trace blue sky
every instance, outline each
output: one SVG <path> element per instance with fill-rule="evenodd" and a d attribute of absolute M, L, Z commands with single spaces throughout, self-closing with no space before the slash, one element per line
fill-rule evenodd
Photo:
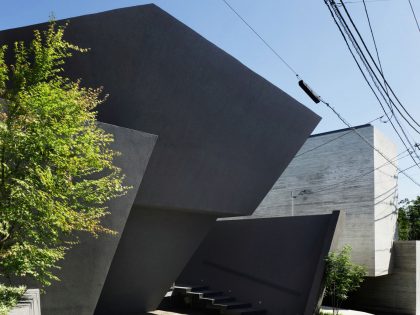
<path fill-rule="evenodd" d="M 228 0 L 240 13 L 262 35 L 317 93 L 330 103 L 353 125 L 363 124 L 381 115 L 381 109 L 357 69 L 323 1 L 319 0 L 284 1 L 278 0 Z M 239 60 L 244 64 L 270 81 L 321 116 L 322 120 L 315 132 L 322 132 L 346 127 L 325 106 L 313 103 L 299 88 L 295 77 L 226 6 L 221 0 L 162 0 L 153 2 Z M 416 119 L 420 122 L 420 33 L 417 29 L 407 0 L 385 0 L 367 3 L 385 73 L 391 85 L 404 105 Z M 103 11 L 121 7 L 150 3 L 152 1 L 116 0 L 74 0 L 70 1 L 54 0 L 39 0 L 35 1 L 21 0 L 3 0 L 0 15 L 0 29 L 7 29 L 47 21 L 51 12 L 58 19 Z M 347 5 L 366 41 L 373 48 L 362 3 L 353 1 Z M 407 197 L 412 198 L 419 194 L 419 188 L 400 175 L 400 198 Z M 390 138 L 397 142 L 401 153 L 403 149 L 389 123 L 385 124 L 377 121 L 375 125 Z M 420 182 L 420 170 L 415 167 L 406 172 Z M 414 163 L 406 158 L 398 161 L 401 168 L 406 168 Z M 414 8 L 420 18 L 420 0 L 413 0 Z M 420 138 L 412 134 L 414 140 L 420 143 Z"/>

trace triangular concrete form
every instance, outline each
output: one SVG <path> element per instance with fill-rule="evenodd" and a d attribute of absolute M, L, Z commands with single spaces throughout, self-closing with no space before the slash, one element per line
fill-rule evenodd
<path fill-rule="evenodd" d="M 145 311 L 154 309 L 218 217 L 247 215 L 253 212 L 319 121 L 319 117 L 285 93 L 243 65 L 238 61 L 153 4 L 72 18 L 66 33 L 66 39 L 82 47 L 92 48 L 89 53 L 72 57 L 65 68 L 68 76 L 82 79 L 84 85 L 92 87 L 103 86 L 110 97 L 99 109 L 99 119 L 104 122 L 157 135 L 159 137 L 109 271 L 96 314 L 121 314 Z M 17 40 L 30 41 L 33 29 L 45 28 L 44 24 L 0 32 L 0 42 L 11 44 Z M 54 314 L 44 308 L 46 314 Z"/>

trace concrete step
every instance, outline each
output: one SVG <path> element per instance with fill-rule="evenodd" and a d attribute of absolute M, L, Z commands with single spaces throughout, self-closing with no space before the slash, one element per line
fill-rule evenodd
<path fill-rule="evenodd" d="M 210 289 L 206 286 L 200 285 L 176 285 L 172 287 L 172 293 L 173 295 L 182 294 L 186 294 L 190 292 L 193 292 L 201 290 L 205 290 Z"/>
<path fill-rule="evenodd" d="M 203 300 L 207 300 L 212 303 L 215 304 L 222 304 L 227 302 L 231 302 L 235 301 L 235 298 L 230 296 L 225 295 L 221 295 L 219 296 L 215 296 L 202 298 Z"/>
<path fill-rule="evenodd" d="M 249 307 L 247 308 L 229 309 L 222 313 L 225 315 L 262 315 L 266 313 L 266 310 Z"/>
<path fill-rule="evenodd" d="M 219 291 L 217 291 L 205 289 L 206 290 L 197 290 L 188 292 L 188 294 L 197 295 L 201 297 L 211 297 L 223 295 L 223 292 Z"/>
<path fill-rule="evenodd" d="M 230 301 L 232 302 L 228 302 L 214 303 L 214 304 L 209 306 L 209 308 L 218 308 L 224 310 L 239 309 L 244 308 L 248 308 L 252 307 L 252 304 L 250 303 L 234 301 Z"/>

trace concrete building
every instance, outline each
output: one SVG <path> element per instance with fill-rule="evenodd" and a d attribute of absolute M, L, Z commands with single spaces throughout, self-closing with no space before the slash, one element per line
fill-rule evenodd
<path fill-rule="evenodd" d="M 189 284 L 198 284 L 209 288 L 202 293 L 208 295 L 194 303 L 194 295 L 190 305 L 206 309 L 222 309 L 233 314 L 254 315 L 314 315 L 319 308 L 324 287 L 325 259 L 329 251 L 335 250 L 343 225 L 343 214 L 340 210 L 329 214 L 288 217 L 272 217 L 223 220 L 219 220 L 206 237 L 175 283 L 182 288 Z M 235 313 L 234 306 L 242 310 Z M 190 295 L 199 294 L 197 290 Z M 208 289 L 214 290 L 209 295 Z M 175 299 L 179 298 L 175 293 Z"/>
<path fill-rule="evenodd" d="M 311 136 L 300 150 L 254 213 L 255 216 L 294 216 L 328 213 L 334 210 L 344 210 L 346 214 L 345 227 L 338 246 L 349 244 L 352 248 L 352 256 L 354 261 L 367 267 L 370 276 L 377 276 L 389 274 L 390 268 L 391 250 L 396 227 L 396 210 L 395 205 L 397 190 L 397 171 L 395 165 L 388 163 L 386 159 L 360 138 L 358 134 L 376 147 L 386 156 L 392 159 L 397 157 L 396 145 L 389 140 L 377 129 L 370 125 L 356 127 L 357 133 L 352 130 L 346 129 L 318 134 Z"/>
<path fill-rule="evenodd" d="M 393 266 L 391 274 L 379 277 L 371 278 L 367 279 L 362 285 L 360 289 L 350 296 L 347 306 L 356 309 L 364 310 L 376 314 L 401 314 L 420 315 L 420 241 L 395 241 L 393 249 Z"/>
<path fill-rule="evenodd" d="M 110 210 L 115 216 L 109 218 L 120 226 L 121 235 L 112 241 L 112 248 L 98 244 L 100 255 L 89 246 L 75 248 L 73 258 L 64 262 L 62 272 L 69 281 L 58 283 L 48 289 L 41 299 L 43 315 L 77 315 L 134 314 L 155 309 L 218 217 L 251 215 L 320 120 L 318 116 L 288 95 L 155 5 L 145 5 L 72 18 L 65 34 L 65 39 L 82 47 L 90 48 L 89 53 L 74 55 L 65 66 L 65 74 L 72 79 L 82 78 L 83 85 L 94 87 L 103 86 L 109 98 L 99 109 L 99 120 L 135 137 L 136 131 L 158 136 L 152 154 L 125 155 L 135 165 L 144 160 L 135 170 L 129 165 L 123 171 L 139 184 L 126 199 L 123 214 Z M 0 32 L 0 42 L 12 48 L 15 41 L 29 42 L 33 36 L 33 30 L 47 28 L 45 23 Z M 127 140 L 123 136 L 121 151 L 134 153 Z M 90 262 L 81 265 L 78 254 Z M 89 281 L 84 275 L 95 276 L 95 281 Z M 84 285 L 77 278 L 82 277 L 90 286 Z M 8 61 L 13 57 L 9 49 Z"/>

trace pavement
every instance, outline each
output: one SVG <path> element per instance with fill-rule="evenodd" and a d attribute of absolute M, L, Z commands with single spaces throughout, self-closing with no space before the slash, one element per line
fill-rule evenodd
<path fill-rule="evenodd" d="M 339 315 L 373 315 L 375 314 L 364 312 L 358 311 L 345 309 L 339 309 Z M 321 312 L 322 312 L 325 314 L 333 314 L 333 311 L 331 307 L 326 307 L 322 306 L 321 308 Z M 161 315 L 160 313 L 159 315 Z"/>

